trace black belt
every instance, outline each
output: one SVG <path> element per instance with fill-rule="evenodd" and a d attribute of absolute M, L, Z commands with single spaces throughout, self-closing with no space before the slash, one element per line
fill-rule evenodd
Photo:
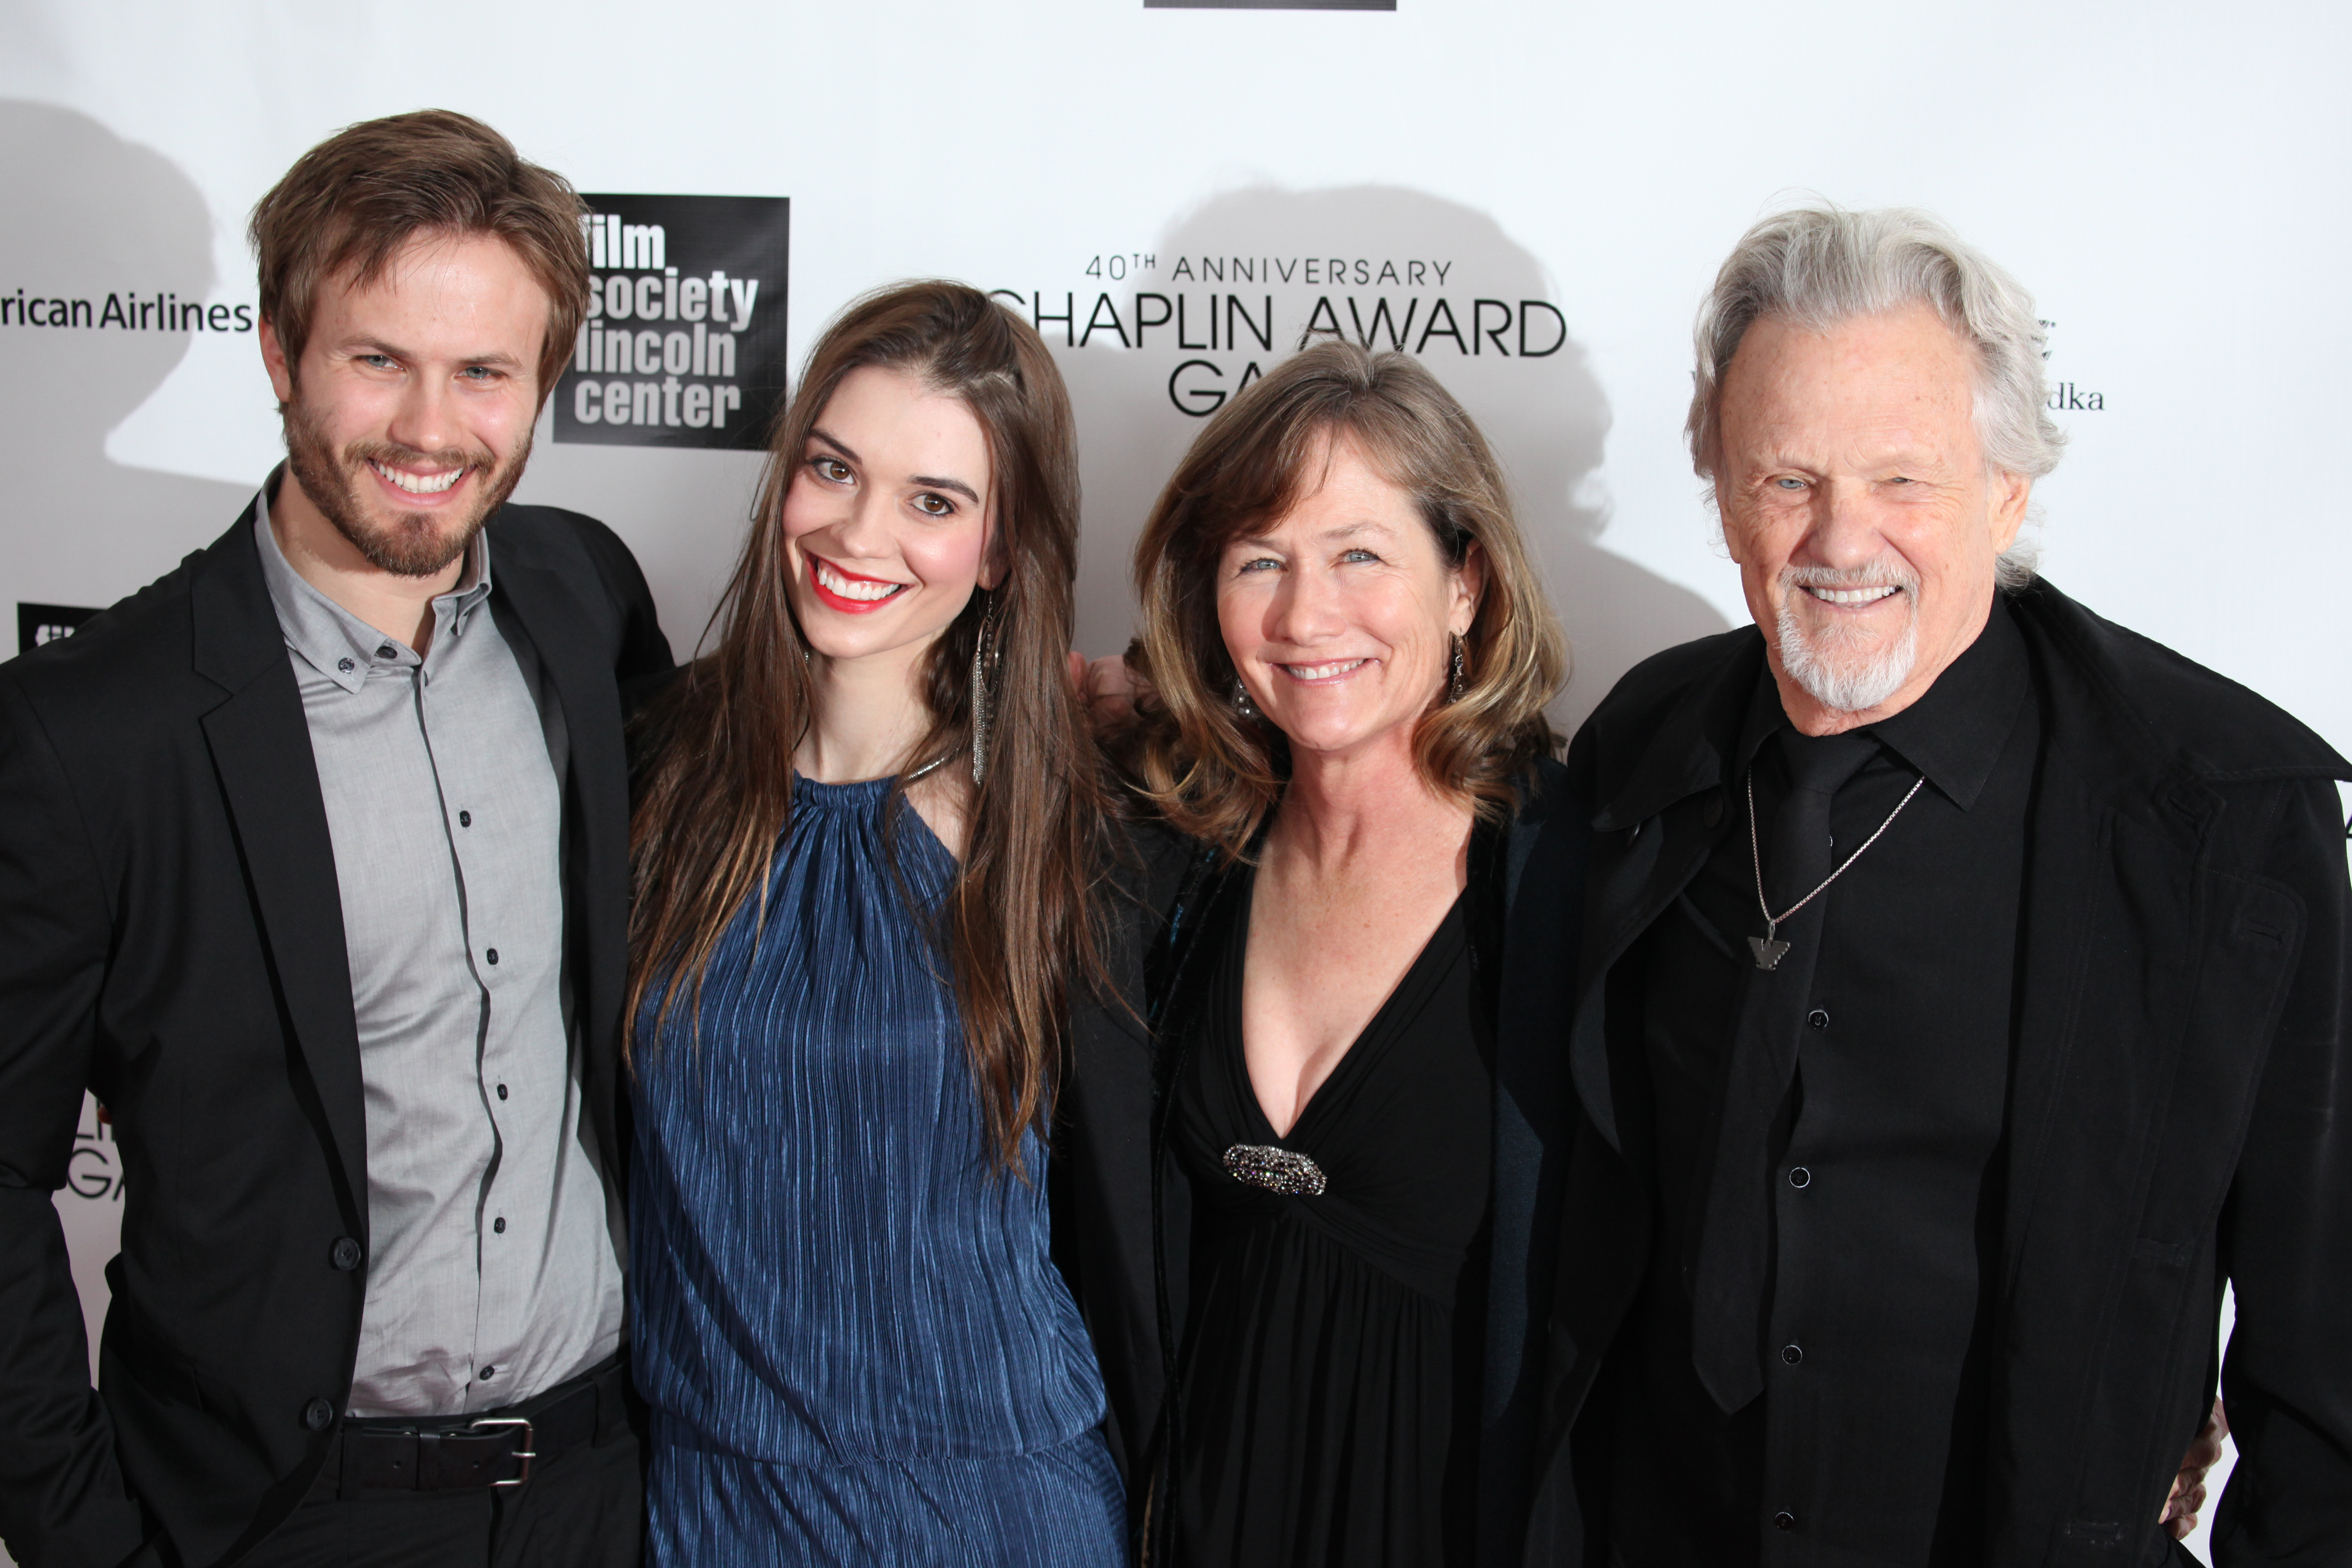
<path fill-rule="evenodd" d="M 630 1425 L 631 1387 L 625 1352 L 618 1352 L 589 1371 L 524 1402 L 471 1415 L 442 1418 L 346 1417 L 338 1433 L 338 1452 L 330 1452 L 317 1490 L 332 1489 L 341 1500 L 387 1490 L 499 1489 L 520 1488 L 530 1480 L 534 1466 L 550 1464 L 583 1445 L 601 1446 Z"/>

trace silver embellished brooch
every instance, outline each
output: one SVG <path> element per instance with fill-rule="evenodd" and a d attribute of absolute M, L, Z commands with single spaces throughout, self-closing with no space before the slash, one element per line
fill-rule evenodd
<path fill-rule="evenodd" d="M 1289 1196 L 1313 1196 L 1324 1194 L 1327 1184 L 1325 1173 L 1313 1159 L 1303 1153 L 1272 1145 L 1234 1144 L 1223 1156 L 1223 1167 L 1235 1179 Z"/>

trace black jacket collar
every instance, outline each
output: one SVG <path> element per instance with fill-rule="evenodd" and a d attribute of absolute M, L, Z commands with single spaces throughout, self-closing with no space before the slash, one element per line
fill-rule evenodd
<path fill-rule="evenodd" d="M 2002 596 L 2022 649 L 2042 688 L 2051 742 L 2083 755 L 2097 774 L 2148 793 L 2210 783 L 2296 777 L 2352 778 L 2352 767 L 2319 737 L 2279 709 L 2168 649 L 2093 614 L 2044 580 Z M 1621 831 L 1647 820 L 1675 802 L 1736 779 L 1747 703 L 1765 670 L 1764 637 L 1753 626 L 1668 650 L 1631 671 L 1589 721 L 1585 768 L 1597 831 Z M 1908 759 L 1927 768 L 1931 752 L 1912 755 L 1919 741 L 1897 717 L 1880 731 Z M 1956 757 L 1947 772 L 1965 777 Z"/>

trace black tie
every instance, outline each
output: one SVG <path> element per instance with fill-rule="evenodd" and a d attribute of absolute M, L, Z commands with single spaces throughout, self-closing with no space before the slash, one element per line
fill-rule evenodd
<path fill-rule="evenodd" d="M 1811 988 L 1823 901 L 1817 899 L 1778 927 L 1777 937 L 1790 943 L 1790 954 L 1775 970 L 1748 975 L 1731 1045 L 1708 1200 L 1692 1279 L 1694 1357 L 1696 1373 L 1720 1409 L 1728 1414 L 1746 1405 L 1762 1391 L 1761 1348 L 1762 1300 L 1769 1252 L 1769 1130 L 1794 1078 L 1801 1013 Z M 1879 750 L 1875 738 L 1857 733 L 1814 739 L 1786 729 L 1777 737 L 1792 782 L 1760 843 L 1765 896 L 1778 916 L 1818 888 L 1834 868 L 1829 812 L 1834 795 Z M 1765 913 L 1751 912 L 1753 935 L 1764 934 Z"/>

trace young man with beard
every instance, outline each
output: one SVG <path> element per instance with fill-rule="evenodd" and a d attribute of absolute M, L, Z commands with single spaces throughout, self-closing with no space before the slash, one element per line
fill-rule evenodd
<path fill-rule="evenodd" d="M 469 118 L 427 111 L 353 126 L 307 154 L 256 209 L 264 359 L 283 414 L 289 458 L 220 541 L 63 640 L 0 670 L 0 1533 L 20 1563 L 635 1563 L 639 1536 L 638 1463 L 624 1362 L 616 1045 L 627 888 L 627 805 L 617 681 L 670 665 L 644 580 L 624 544 L 587 517 L 507 503 L 586 305 L 587 259 L 572 187 Z M 85 1088 L 112 1116 L 129 1190 L 96 1390 L 51 1194 L 62 1182 Z"/>
<path fill-rule="evenodd" d="M 1568 761 L 1591 847 L 1564 1046 L 1584 1121 L 1548 1171 L 1565 1173 L 1549 1432 L 1527 1561 L 1633 1567 L 2185 1562 L 2167 1488 L 2215 1394 L 2217 1307 L 2232 1282 L 2238 1309 L 2222 1387 L 2242 1457 L 2214 1521 L 2218 1564 L 2352 1562 L 2352 918 L 2334 750 L 2263 699 L 2086 610 L 2036 576 L 2016 547 L 2032 482 L 2056 463 L 2032 302 L 2011 279 L 1924 214 L 1811 209 L 1767 219 L 1740 241 L 1702 314 L 1690 434 L 1757 625 L 1660 654 L 1625 677 L 1580 731 Z"/>

